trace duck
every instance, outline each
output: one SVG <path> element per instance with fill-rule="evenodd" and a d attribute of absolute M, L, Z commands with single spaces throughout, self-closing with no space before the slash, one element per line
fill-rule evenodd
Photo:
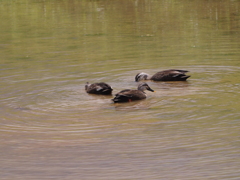
<path fill-rule="evenodd" d="M 151 76 L 148 74 L 143 72 L 139 73 L 135 76 L 135 81 L 138 82 L 144 80 L 162 81 L 185 81 L 191 76 L 189 76 L 185 74 L 190 71 L 185 70 L 173 69 L 169 69 L 169 70 L 160 71 L 156 73 L 152 76 Z"/>
<path fill-rule="evenodd" d="M 154 90 L 150 88 L 148 84 L 144 82 L 145 83 L 140 83 L 138 86 L 137 90 L 127 89 L 121 91 L 117 93 L 113 99 L 112 100 L 114 103 L 129 102 L 137 100 L 141 100 L 146 98 L 147 97 L 144 91 L 147 90 L 153 92 L 154 92 Z"/>
<path fill-rule="evenodd" d="M 90 94 L 98 94 L 107 95 L 111 95 L 113 90 L 111 86 L 106 83 L 103 82 L 90 84 L 87 82 L 85 86 L 85 91 Z"/>

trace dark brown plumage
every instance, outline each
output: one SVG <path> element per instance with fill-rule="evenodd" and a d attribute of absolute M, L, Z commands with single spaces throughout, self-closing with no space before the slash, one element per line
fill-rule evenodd
<path fill-rule="evenodd" d="M 90 84 L 87 82 L 85 86 L 85 89 L 87 93 L 92 94 L 98 94 L 109 95 L 111 94 L 113 89 L 112 88 L 111 86 L 103 82 Z"/>
<path fill-rule="evenodd" d="M 147 83 L 143 83 L 139 84 L 139 85 L 137 90 L 126 89 L 121 91 L 115 95 L 114 99 L 111 100 L 115 103 L 124 102 L 132 102 L 130 101 L 145 99 L 147 97 L 144 91 L 145 90 L 151 91 L 154 92 L 154 90 L 153 90 L 149 87 Z"/>
<path fill-rule="evenodd" d="M 170 69 L 168 70 L 166 70 L 158 72 L 152 76 L 150 78 L 150 75 L 146 73 L 142 72 L 137 74 L 135 77 L 135 81 L 147 80 L 160 81 L 185 81 L 191 76 L 186 75 L 187 72 L 190 72 L 185 70 Z"/>

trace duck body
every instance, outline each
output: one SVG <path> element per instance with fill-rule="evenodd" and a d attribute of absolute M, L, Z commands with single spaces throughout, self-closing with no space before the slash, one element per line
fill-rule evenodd
<path fill-rule="evenodd" d="M 115 103 L 125 102 L 129 102 L 137 100 L 145 99 L 147 97 L 144 91 L 145 90 L 151 91 L 153 92 L 155 91 L 151 89 L 147 84 L 148 83 L 143 83 L 139 84 L 139 85 L 137 90 L 127 89 L 121 91 L 115 95 L 114 99 L 111 100 Z"/>
<path fill-rule="evenodd" d="M 153 76 L 151 76 L 148 74 L 143 72 L 139 73 L 135 76 L 135 81 L 147 80 L 160 81 L 185 81 L 191 76 L 186 75 L 187 72 L 190 72 L 186 70 L 170 69 L 168 70 L 166 70 L 155 73 Z"/>
<path fill-rule="evenodd" d="M 113 90 L 111 86 L 106 83 L 103 82 L 90 84 L 87 82 L 85 86 L 85 89 L 87 93 L 92 94 L 96 94 L 109 95 L 111 94 Z"/>

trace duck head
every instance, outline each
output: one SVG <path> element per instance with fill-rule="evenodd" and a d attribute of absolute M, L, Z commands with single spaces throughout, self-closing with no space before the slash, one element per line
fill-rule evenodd
<path fill-rule="evenodd" d="M 146 80 L 149 79 L 150 75 L 146 73 L 142 72 L 140 73 L 138 73 L 135 77 L 135 81 L 138 82 L 142 80 Z"/>
<path fill-rule="evenodd" d="M 148 84 L 146 83 L 141 83 L 140 85 L 139 83 L 138 90 L 145 92 L 144 91 L 144 90 L 148 90 L 149 91 L 154 92 L 154 90 L 150 88 Z"/>

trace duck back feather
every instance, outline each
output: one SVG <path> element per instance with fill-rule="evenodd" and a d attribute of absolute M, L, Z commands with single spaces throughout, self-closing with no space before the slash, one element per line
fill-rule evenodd
<path fill-rule="evenodd" d="M 116 94 L 115 97 L 111 100 L 115 103 L 124 102 L 129 102 L 137 100 L 145 99 L 147 97 L 144 91 L 144 90 L 148 90 L 153 92 L 155 91 L 151 89 L 147 84 L 148 83 L 142 83 L 138 86 L 138 90 L 134 90 L 128 89 L 123 90 Z"/>
<path fill-rule="evenodd" d="M 85 86 L 85 89 L 87 93 L 92 94 L 98 94 L 109 95 L 111 94 L 113 89 L 112 88 L 111 86 L 106 83 L 103 82 L 90 84 L 87 82 Z"/>
<path fill-rule="evenodd" d="M 191 76 L 189 76 L 185 74 L 190 71 L 185 70 L 173 69 L 168 69 L 170 70 L 166 70 L 155 73 L 154 75 L 150 77 L 147 73 L 138 73 L 135 77 L 135 81 L 147 80 L 160 81 L 185 81 Z"/>

